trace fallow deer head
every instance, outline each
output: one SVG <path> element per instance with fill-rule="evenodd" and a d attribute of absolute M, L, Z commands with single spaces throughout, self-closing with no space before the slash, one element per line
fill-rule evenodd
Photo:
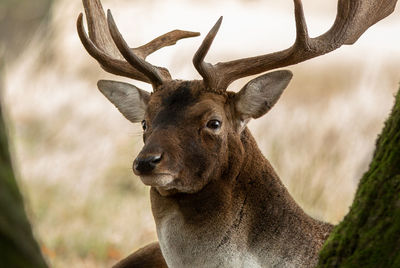
<path fill-rule="evenodd" d="M 326 33 L 312 39 L 308 35 L 301 0 L 294 0 L 296 28 L 297 35 L 294 44 L 288 49 L 260 56 L 213 64 L 203 61 L 222 22 L 222 16 L 205 38 L 193 59 L 193 64 L 204 80 L 185 81 L 172 79 L 167 69 L 151 65 L 146 59 L 149 54 L 165 46 L 174 44 L 180 39 L 199 35 L 199 33 L 176 30 L 159 37 L 143 46 L 131 49 L 120 34 L 110 11 L 105 15 L 99 0 L 83 0 L 89 31 L 88 37 L 83 26 L 83 14 L 79 16 L 77 23 L 79 36 L 88 53 L 97 60 L 103 69 L 111 73 L 150 83 L 154 87 L 151 94 L 132 85 L 114 81 L 98 81 L 98 88 L 119 110 L 131 123 L 142 123 L 144 146 L 133 164 L 134 173 L 140 176 L 144 183 L 154 187 L 163 195 L 198 192 L 214 178 L 220 178 L 229 173 L 236 174 L 245 153 L 241 141 L 247 122 L 253 118 L 259 118 L 268 112 L 277 101 L 292 78 L 292 73 L 286 70 L 282 70 L 264 74 L 250 81 L 237 93 L 227 91 L 228 86 L 234 81 L 240 78 L 295 64 L 330 52 L 345 44 L 352 44 L 372 25 L 392 12 L 396 2 L 391 0 L 374 1 L 364 0 L 339 0 L 337 17 L 333 25 Z"/>

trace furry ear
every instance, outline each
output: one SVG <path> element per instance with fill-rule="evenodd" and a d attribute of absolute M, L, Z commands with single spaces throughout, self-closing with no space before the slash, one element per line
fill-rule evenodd
<path fill-rule="evenodd" d="M 243 87 L 235 96 L 235 108 L 237 116 L 240 121 L 241 128 L 244 128 L 245 124 L 252 118 L 259 118 L 268 112 L 277 101 L 289 83 L 292 77 L 292 73 L 287 70 L 281 70 L 262 75 L 252 80 Z"/>
<path fill-rule="evenodd" d="M 114 81 L 106 80 L 99 80 L 97 84 L 100 91 L 105 95 L 107 99 L 111 101 L 126 118 L 130 121 L 134 123 L 141 122 L 144 118 L 145 111 L 151 94 L 134 86 L 126 83 Z"/>

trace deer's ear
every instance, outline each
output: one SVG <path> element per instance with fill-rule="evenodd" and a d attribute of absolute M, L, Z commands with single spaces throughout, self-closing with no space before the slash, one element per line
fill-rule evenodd
<path fill-rule="evenodd" d="M 100 80 L 97 84 L 99 89 L 118 109 L 128 120 L 134 123 L 141 122 L 144 118 L 145 111 L 150 97 L 149 93 L 134 86 L 126 83 L 107 80 Z"/>
<path fill-rule="evenodd" d="M 278 100 L 282 93 L 289 83 L 292 77 L 292 73 L 287 70 L 281 70 L 262 75 L 252 80 L 243 87 L 235 96 L 235 108 L 236 114 L 240 122 L 241 127 L 244 128 L 245 124 L 252 118 L 258 118 L 267 113 Z"/>

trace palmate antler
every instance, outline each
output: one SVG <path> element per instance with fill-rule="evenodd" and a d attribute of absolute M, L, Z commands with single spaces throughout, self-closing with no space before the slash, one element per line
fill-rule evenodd
<path fill-rule="evenodd" d="M 296 39 L 293 45 L 289 48 L 281 51 L 254 57 L 219 63 L 213 65 L 204 61 L 206 55 L 217 33 L 222 21 L 222 16 L 217 22 L 205 38 L 193 59 L 194 65 L 203 78 L 205 84 L 209 89 L 222 92 L 234 81 L 240 78 L 299 63 L 330 52 L 345 44 L 352 44 L 371 26 L 392 13 L 398 0 L 339 0 L 337 15 L 333 26 L 325 33 L 315 38 L 309 38 L 301 0 L 294 0 L 296 28 Z M 130 49 L 118 31 L 110 11 L 108 11 L 107 20 L 99 0 L 83 0 L 88 22 L 89 38 L 83 28 L 82 13 L 78 18 L 77 24 L 79 35 L 83 44 L 91 56 L 95 58 L 105 70 L 111 73 L 128 77 L 153 84 L 154 91 L 166 81 L 172 78 L 166 68 L 153 66 L 145 60 L 146 56 L 163 47 L 175 44 L 178 40 L 199 35 L 200 33 L 176 30 L 163 35 L 143 46 L 134 49 Z"/>
<path fill-rule="evenodd" d="M 83 0 L 86 15 L 88 24 L 89 36 L 86 33 L 83 24 L 83 13 L 80 14 L 77 21 L 77 30 L 82 43 L 90 55 L 98 61 L 102 68 L 108 72 L 153 84 L 154 90 L 165 81 L 171 79 L 169 71 L 165 68 L 154 66 L 144 60 L 150 54 L 163 47 L 173 45 L 180 39 L 199 36 L 199 33 L 186 31 L 176 30 L 167 33 L 138 48 L 129 48 L 119 32 L 110 11 L 108 11 L 107 20 L 100 1 L 98 0 Z"/>
<path fill-rule="evenodd" d="M 338 48 L 344 44 L 353 44 L 368 28 L 394 11 L 397 0 L 339 0 L 337 15 L 333 26 L 325 33 L 315 38 L 309 38 L 301 0 L 294 0 L 296 28 L 296 39 L 294 44 L 288 49 L 269 54 L 220 63 L 213 65 L 205 62 L 204 59 L 219 28 L 223 18 L 220 18 L 208 34 L 199 48 L 194 57 L 193 62 L 197 70 L 202 76 L 208 87 L 215 90 L 224 91 L 234 81 L 240 78 L 299 63 L 307 60 L 330 52 Z"/>

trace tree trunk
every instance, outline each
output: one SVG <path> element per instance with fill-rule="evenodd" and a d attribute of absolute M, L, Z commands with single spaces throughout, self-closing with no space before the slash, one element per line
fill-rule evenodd
<path fill-rule="evenodd" d="M 361 180 L 353 203 L 349 213 L 344 219 L 334 230 L 325 244 L 320 254 L 319 267 L 400 267 L 400 89 L 395 99 L 395 104 L 390 116 L 385 123 L 384 129 L 378 138 L 373 158 L 368 171 L 364 175 Z"/>
<path fill-rule="evenodd" d="M 8 147 L 6 131 L 2 115 L 0 101 L 0 267 L 11 267 L 15 268 L 24 267 L 47 267 L 38 245 L 33 236 L 31 228 L 24 209 L 23 201 L 16 182 L 12 168 Z"/>

